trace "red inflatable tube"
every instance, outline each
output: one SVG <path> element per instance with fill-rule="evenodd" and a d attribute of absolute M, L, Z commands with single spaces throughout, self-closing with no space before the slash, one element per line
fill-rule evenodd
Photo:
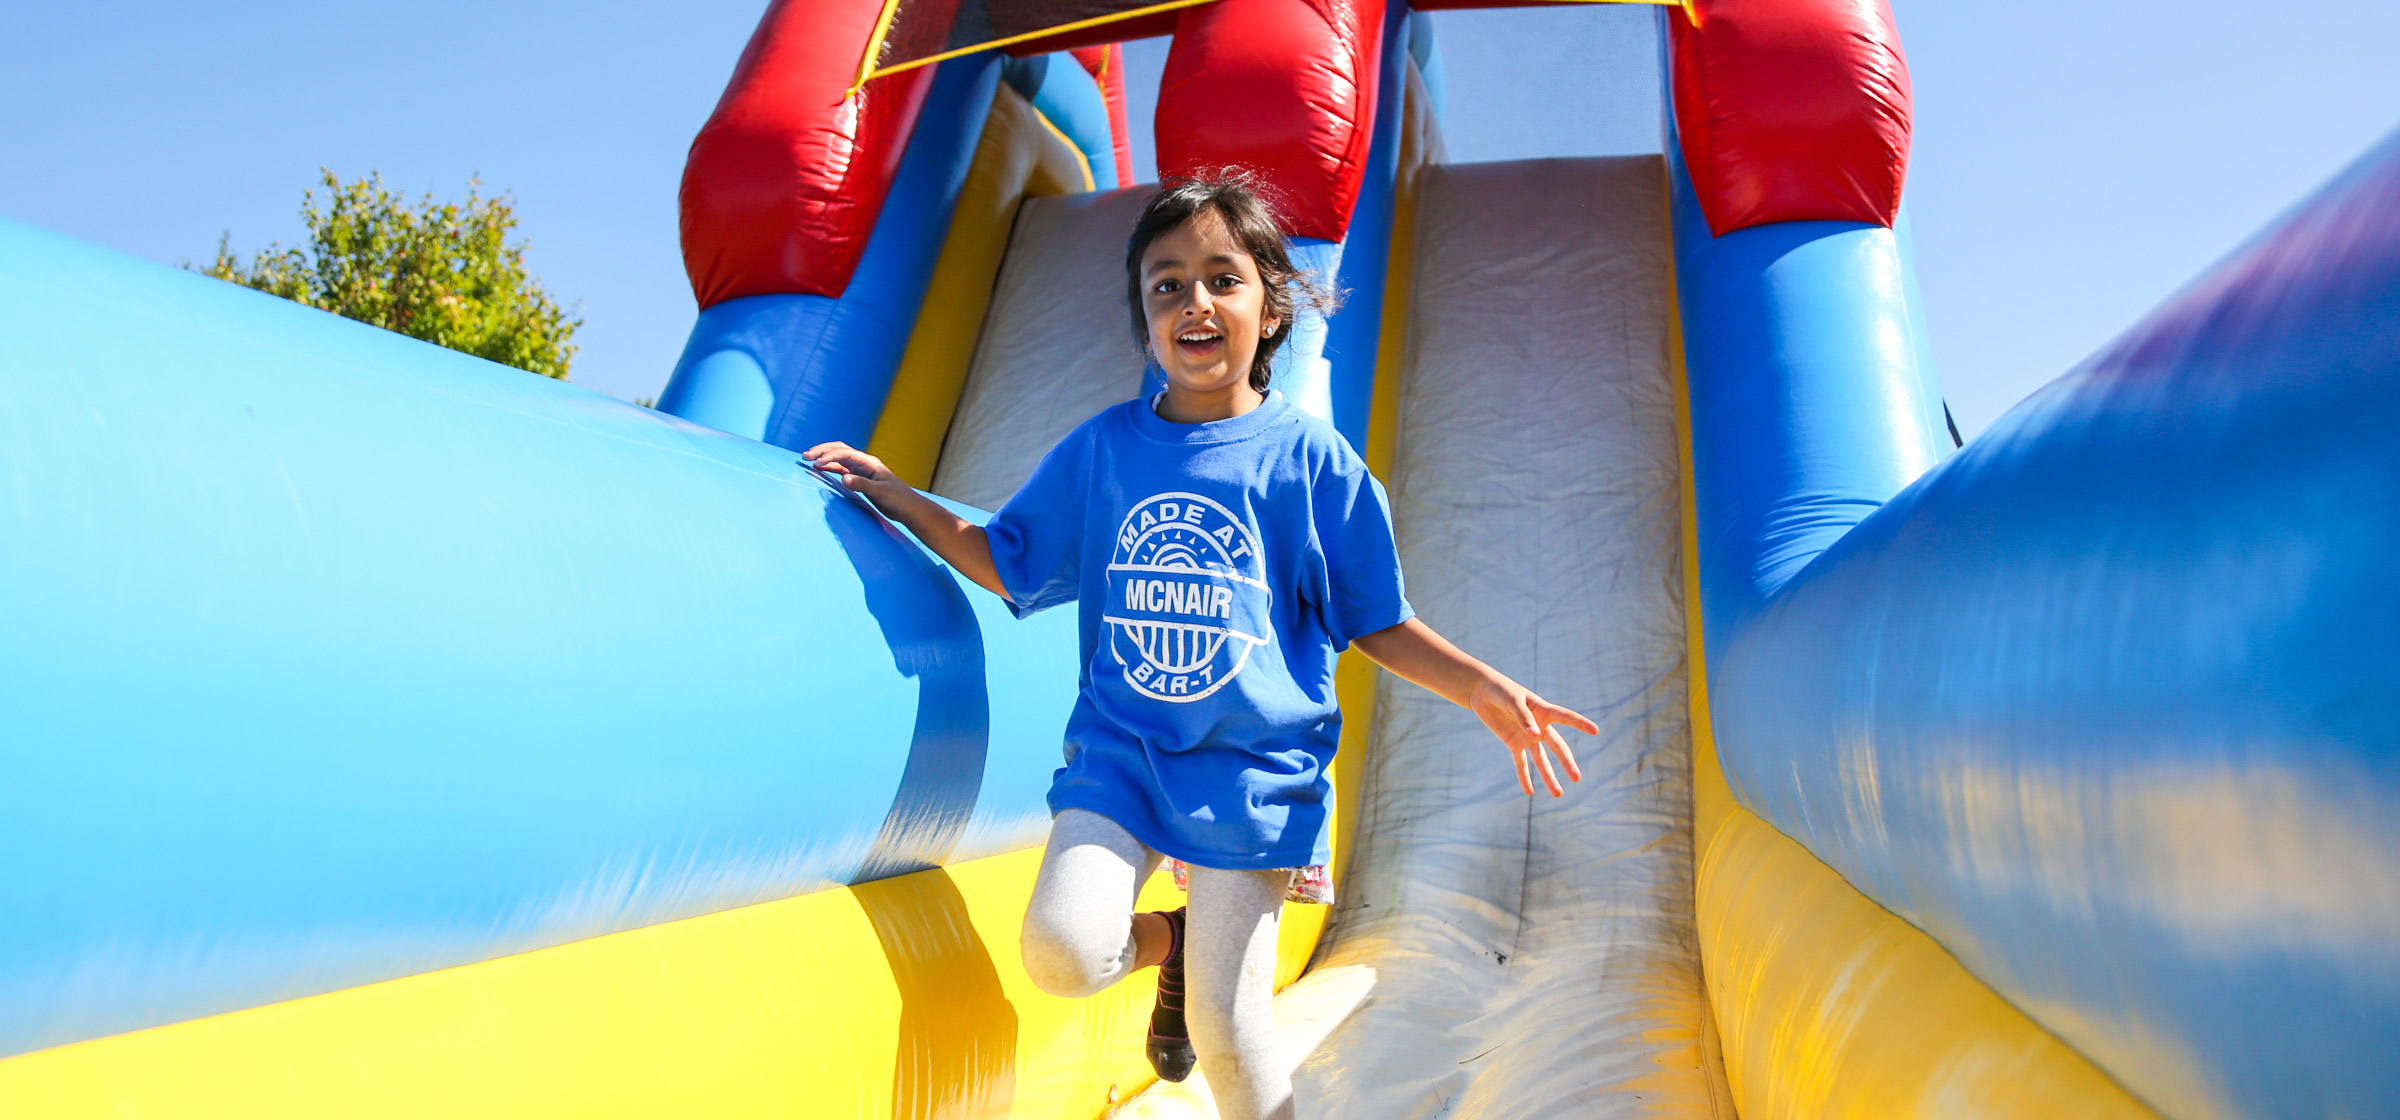
<path fill-rule="evenodd" d="M 1796 220 L 1849 220 L 1888 226 L 1894 221 L 1902 191 L 1911 137 L 1911 88 L 1908 70 L 1888 0 L 1699 0 L 1671 15 L 1673 105 L 1685 160 L 1708 225 L 1718 236 L 1751 226 Z"/>
<path fill-rule="evenodd" d="M 1119 184 L 1126 185 L 1135 183 L 1130 147 L 1121 46 L 1113 43 L 1103 46 L 1080 48 L 1071 52 L 1072 57 L 1093 76 L 1106 103 Z"/>
<path fill-rule="evenodd" d="M 690 148 L 680 190 L 680 230 L 686 271 L 702 309 L 730 299 L 761 294 L 841 295 L 864 248 L 935 70 L 929 66 L 877 79 L 855 93 L 850 92 L 882 8 L 881 0 L 776 0 L 766 12 L 739 60 L 725 93 Z"/>
<path fill-rule="evenodd" d="M 1160 172 L 1167 177 L 1207 168 L 1238 164 L 1259 172 L 1275 188 L 1292 236 L 1338 241 L 1345 235 L 1372 138 L 1384 0 L 1221 0 L 1184 10 L 1165 65 L 1155 129 Z"/>

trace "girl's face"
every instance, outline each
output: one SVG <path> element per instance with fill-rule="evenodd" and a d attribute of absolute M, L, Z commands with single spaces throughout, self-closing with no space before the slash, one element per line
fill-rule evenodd
<path fill-rule="evenodd" d="M 1141 272 L 1150 345 L 1171 386 L 1188 394 L 1247 393 L 1249 371 L 1260 340 L 1281 327 L 1280 319 L 1265 312 L 1265 293 L 1256 262 L 1214 212 L 1205 211 L 1154 239 L 1142 255 Z"/>

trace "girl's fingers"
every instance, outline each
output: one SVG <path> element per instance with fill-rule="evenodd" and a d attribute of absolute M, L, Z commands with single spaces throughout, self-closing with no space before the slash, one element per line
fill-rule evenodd
<path fill-rule="evenodd" d="M 1582 776 L 1579 765 L 1571 749 L 1562 736 L 1554 727 L 1546 730 L 1546 741 L 1552 754 L 1556 755 L 1559 761 L 1563 766 L 1570 780 L 1579 782 Z"/>
<path fill-rule="evenodd" d="M 1521 789 L 1529 797 L 1535 793 L 1529 770 L 1526 750 L 1512 746 L 1511 751 Z"/>
<path fill-rule="evenodd" d="M 853 475 L 871 479 L 878 476 L 880 463 L 864 453 L 846 444 L 837 441 L 816 445 L 803 454 L 803 458 L 819 470 L 839 475 Z"/>
<path fill-rule="evenodd" d="M 1544 785 L 1552 797 L 1561 797 L 1564 793 L 1564 789 L 1552 767 L 1550 759 L 1537 742 L 1527 753 L 1531 754 L 1534 762 L 1539 769 Z"/>
<path fill-rule="evenodd" d="M 1586 733 L 1596 735 L 1601 731 L 1595 721 L 1573 710 L 1545 701 L 1537 701 L 1542 709 L 1547 723 L 1563 723 Z"/>

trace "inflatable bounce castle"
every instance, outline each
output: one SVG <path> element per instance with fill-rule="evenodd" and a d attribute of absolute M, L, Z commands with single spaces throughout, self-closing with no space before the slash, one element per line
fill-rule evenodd
<path fill-rule="evenodd" d="M 1282 196 L 1301 261 L 1348 293 L 1279 356 L 1278 386 L 1357 445 L 1389 486 L 1415 604 L 1439 629 L 1605 727 L 1565 799 L 1523 797 L 1473 718 L 1349 655 L 1340 672 L 1339 906 L 1286 914 L 1277 1016 L 1310 1116 L 2236 1119 L 2400 1116 L 2400 141 L 2382 147 L 1963 450 L 1943 422 L 1900 213 L 1912 118 L 1907 65 L 1883 0 L 1698 0 L 1654 9 L 1667 90 L 1662 155 L 1459 165 L 1444 159 L 1442 69 L 1423 9 L 1491 6 L 1471 0 L 775 0 L 689 153 L 680 220 L 699 323 L 655 412 L 20 225 L 0 224 L 0 1116 L 1205 1117 L 1206 1085 L 1153 1086 L 1141 1053 L 1148 984 L 1069 1002 L 1035 990 L 1016 949 L 1078 663 L 1071 611 L 1023 621 L 805 466 L 792 449 L 847 439 L 972 517 L 999 504 L 1070 425 L 1146 384 L 1125 326 L 1122 245 L 1145 194 L 1128 157 L 1121 42 L 1172 33 L 1154 131 L 1161 170 L 1252 167 Z"/>

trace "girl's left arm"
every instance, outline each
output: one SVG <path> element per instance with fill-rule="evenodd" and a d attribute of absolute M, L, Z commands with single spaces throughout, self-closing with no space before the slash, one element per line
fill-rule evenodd
<path fill-rule="evenodd" d="M 1600 729 L 1590 718 L 1548 701 L 1454 645 L 1417 618 L 1357 638 L 1353 644 L 1378 665 L 1473 712 L 1512 753 L 1520 785 L 1527 795 L 1533 795 L 1532 770 L 1537 769 L 1550 795 L 1563 796 L 1564 788 L 1552 763 L 1553 755 L 1569 781 L 1580 781 L 1580 769 L 1557 725 L 1596 735 Z"/>

